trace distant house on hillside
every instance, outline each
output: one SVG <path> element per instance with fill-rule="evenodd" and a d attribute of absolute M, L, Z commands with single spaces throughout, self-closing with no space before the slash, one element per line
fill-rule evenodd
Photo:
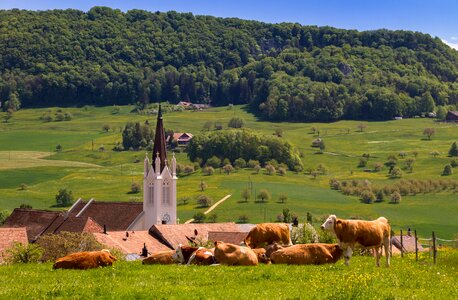
<path fill-rule="evenodd" d="M 174 133 L 173 136 L 169 137 L 168 140 L 169 144 L 171 142 L 170 139 L 171 138 L 177 142 L 178 146 L 187 146 L 193 137 L 194 136 L 190 133 Z"/>
<path fill-rule="evenodd" d="M 446 121 L 449 122 L 458 122 L 458 111 L 448 111 L 447 115 L 446 116 Z"/>
<path fill-rule="evenodd" d="M 184 109 L 188 109 L 201 110 L 206 109 L 212 107 L 208 104 L 196 104 L 189 102 L 181 101 L 176 105 L 178 106 L 186 108 Z"/>

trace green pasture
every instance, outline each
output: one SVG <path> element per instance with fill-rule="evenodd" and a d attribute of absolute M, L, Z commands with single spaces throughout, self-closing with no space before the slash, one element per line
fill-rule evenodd
<path fill-rule="evenodd" d="M 196 212 L 207 210 L 197 207 L 195 199 L 200 193 L 199 183 L 204 180 L 209 186 L 203 193 L 211 197 L 214 203 L 228 194 L 233 195 L 213 211 L 217 216 L 217 221 L 235 221 L 244 214 L 250 222 L 275 221 L 285 207 L 303 219 L 308 211 L 316 218 L 332 213 L 345 217 L 373 218 L 382 215 L 388 217 L 395 229 L 411 227 L 428 236 L 433 229 L 442 237 L 451 238 L 458 233 L 458 218 L 454 212 L 458 211 L 458 196 L 450 191 L 421 195 L 404 197 L 399 205 L 385 203 L 363 204 L 355 197 L 345 196 L 329 188 L 329 180 L 334 177 L 341 180 L 366 179 L 378 184 L 394 183 L 398 180 L 388 179 L 386 167 L 379 172 L 368 172 L 377 163 L 384 163 L 389 155 L 398 155 L 398 166 L 403 168 L 407 158 L 415 158 L 413 173 L 403 170 L 402 179 L 458 179 L 458 169 L 450 176 L 441 176 L 444 166 L 452 160 L 446 155 L 453 141 L 458 141 L 458 126 L 422 118 L 380 122 L 343 121 L 332 123 L 273 123 L 258 120 L 242 106 L 235 106 L 230 109 L 226 107 L 197 111 L 164 113 L 164 126 L 178 132 L 201 133 L 206 121 L 221 122 L 225 128 L 229 119 L 235 116 L 244 118 L 247 127 L 270 136 L 278 129 L 282 130 L 284 138 L 294 144 L 297 150 L 301 152 L 305 169 L 316 168 L 320 163 L 327 167 L 328 173 L 314 179 L 307 173 L 288 172 L 285 176 L 260 174 L 255 174 L 249 169 L 239 170 L 229 175 L 222 174 L 218 168 L 213 176 L 203 176 L 199 170 L 178 180 L 178 212 L 180 221 L 189 220 Z M 121 141 L 121 130 L 127 121 L 155 122 L 155 117 L 131 113 L 132 107 L 122 106 L 119 113 L 112 115 L 113 107 L 88 107 L 81 108 L 64 108 L 60 110 L 73 114 L 73 120 L 58 122 L 45 122 L 39 119 L 43 114 L 56 112 L 60 108 L 40 109 L 26 109 L 16 112 L 8 123 L 0 123 L 0 209 L 11 210 L 23 203 L 31 204 L 34 208 L 53 209 L 55 195 L 60 188 L 66 187 L 72 190 L 76 198 L 90 199 L 94 198 L 100 201 L 142 201 L 142 194 L 129 194 L 132 182 L 142 183 L 144 151 L 115 152 L 111 150 L 116 142 Z M 255 203 L 254 195 L 247 203 L 240 202 L 242 190 L 248 187 L 255 193 L 264 188 L 270 191 L 272 198 L 265 204 Z M 323 154 L 317 154 L 317 149 L 311 147 L 311 143 L 317 136 L 325 140 L 326 148 Z M 363 153 L 369 153 L 371 157 L 365 169 L 357 167 Z M 179 164 L 191 164 L 185 153 L 176 153 Z M 429 141 L 423 134 L 423 130 L 430 127 L 435 129 L 435 133 Z M 282 193 L 288 196 L 286 203 L 278 203 L 278 196 Z M 109 132 L 102 131 L 103 124 L 109 124 L 111 128 Z M 58 143 L 64 148 L 61 152 L 54 152 Z M 367 126 L 362 132 L 357 127 L 362 122 Z M 22 182 L 28 186 L 26 190 L 18 189 Z M 441 153 L 436 158 L 431 155 L 432 150 Z M 318 128 L 319 134 L 312 134 L 312 127 Z M 400 152 L 406 153 L 406 158 L 399 157 Z"/>
<path fill-rule="evenodd" d="M 414 256 L 393 257 L 391 268 L 375 267 L 374 257 L 353 256 L 349 266 L 344 266 L 342 259 L 334 265 L 310 265 L 304 266 L 282 265 L 261 265 L 253 267 L 158 265 L 143 265 L 139 262 L 117 262 L 111 267 L 88 270 L 52 270 L 52 263 L 36 264 L 19 264 L 8 266 L 0 266 L 0 299 L 69 299 L 137 299 L 141 298 L 156 299 L 454 299 L 458 298 L 458 251 L 443 250 L 438 253 L 438 265 L 434 265 L 426 252 L 417 263 Z"/>

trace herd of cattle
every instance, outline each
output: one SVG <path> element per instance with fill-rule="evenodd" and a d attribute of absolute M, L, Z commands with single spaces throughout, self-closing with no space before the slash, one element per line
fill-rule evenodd
<path fill-rule="evenodd" d="M 235 266 L 255 266 L 261 263 L 286 264 L 318 264 L 335 263 L 343 256 L 347 266 L 356 246 L 374 250 L 377 266 L 379 266 L 382 246 L 386 257 L 386 266 L 390 266 L 390 253 L 389 249 L 390 235 L 390 226 L 386 218 L 381 217 L 373 221 L 351 220 L 342 220 L 331 214 L 321 226 L 322 229 L 332 232 L 337 238 L 338 244 L 325 244 L 321 243 L 292 245 L 288 224 L 268 223 L 257 224 L 248 234 L 244 241 L 244 246 L 237 245 L 218 241 L 214 243 L 214 248 L 194 247 L 180 244 L 175 250 L 155 252 L 143 260 L 143 264 L 163 264 L 212 265 L 217 264 Z M 83 269 L 96 268 L 100 266 L 111 266 L 116 259 L 108 250 L 74 253 L 56 260 L 54 269 L 62 268 L 67 269 Z"/>

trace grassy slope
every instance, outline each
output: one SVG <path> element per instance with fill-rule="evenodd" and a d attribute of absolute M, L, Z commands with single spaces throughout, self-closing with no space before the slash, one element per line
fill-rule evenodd
<path fill-rule="evenodd" d="M 458 278 L 458 252 L 439 252 L 437 265 L 433 267 L 431 258 L 426 258 L 427 254 L 419 262 L 415 262 L 413 256 L 402 258 L 394 257 L 390 268 L 376 268 L 372 257 L 353 257 L 350 266 L 346 267 L 341 260 L 334 265 L 312 266 L 263 265 L 256 267 L 217 267 L 141 265 L 140 262 L 118 262 L 112 267 L 84 271 L 72 270 L 52 270 L 51 263 L 41 264 L 0 266 L 0 299 L 61 298 L 91 299 L 100 298 L 131 299 L 135 298 L 170 299 L 328 299 L 408 299 L 412 298 L 425 299 L 456 299 L 458 295 L 458 286 L 456 282 Z"/>
<path fill-rule="evenodd" d="M 457 126 L 450 124 L 437 123 L 429 119 L 413 119 L 397 121 L 367 123 L 367 128 L 361 133 L 357 128 L 359 122 L 347 121 L 324 124 L 284 123 L 272 123 L 258 121 L 241 107 L 217 108 L 199 112 L 185 112 L 164 114 L 165 126 L 174 130 L 199 133 L 206 120 L 221 121 L 224 125 L 233 116 L 244 117 L 248 127 L 265 134 L 271 134 L 278 128 L 283 130 L 284 138 L 292 142 L 304 155 L 303 160 L 305 167 L 315 167 L 321 162 L 330 169 L 329 175 L 313 180 L 308 175 L 289 172 L 286 177 L 255 174 L 246 169 L 230 175 L 202 176 L 199 171 L 192 175 L 180 179 L 178 183 L 178 198 L 195 196 L 199 194 L 198 185 L 201 180 L 207 181 L 208 188 L 205 192 L 216 201 L 228 194 L 234 195 L 214 211 L 218 216 L 218 221 L 233 221 L 245 213 L 251 222 L 274 221 L 285 206 L 303 218 L 306 212 L 311 212 L 314 216 L 335 213 L 343 217 L 373 218 L 382 215 L 388 216 L 394 228 L 410 226 L 419 230 L 422 235 L 429 235 L 431 230 L 436 230 L 440 236 L 449 238 L 458 232 L 458 217 L 453 212 L 458 210 L 457 196 L 449 193 L 431 194 L 412 197 L 404 197 L 400 206 L 384 203 L 368 205 L 360 204 L 358 199 L 342 195 L 329 189 L 328 182 L 331 177 L 343 179 L 367 179 L 379 183 L 391 182 L 386 176 L 386 169 L 379 173 L 368 173 L 357 167 L 361 154 L 366 153 L 373 155 L 367 167 L 372 167 L 375 162 L 385 162 L 388 155 L 406 151 L 411 158 L 413 150 L 419 152 L 412 174 L 405 173 L 402 178 L 443 179 L 440 175 L 445 164 L 450 161 L 446 154 L 452 142 L 458 139 Z M 60 143 L 65 151 L 53 155 L 50 159 L 92 163 L 103 167 L 75 166 L 65 162 L 62 166 L 43 165 L 0 170 L 0 209 L 11 209 L 27 202 L 36 208 L 48 208 L 54 204 L 54 196 L 59 188 L 68 186 L 79 197 L 110 201 L 121 200 L 142 200 L 142 194 L 128 194 L 132 181 L 140 182 L 142 177 L 142 163 L 134 163 L 136 158 L 143 159 L 145 151 L 117 153 L 110 151 L 116 141 L 121 141 L 120 129 L 127 121 L 154 121 L 154 117 L 141 116 L 129 113 L 131 107 L 121 107 L 121 112 L 115 116 L 111 114 L 112 107 L 92 108 L 83 109 L 71 108 L 63 110 L 73 113 L 73 121 L 44 123 L 38 119 L 48 109 L 28 109 L 17 112 L 9 123 L 0 123 L 0 151 L 6 151 L 0 157 L 0 165 L 11 164 L 9 151 L 38 151 L 51 152 Z M 253 183 L 253 192 L 265 187 L 271 191 L 273 198 L 267 204 L 239 203 L 241 190 L 248 186 L 250 179 Z M 316 150 L 309 145 L 315 137 L 310 130 L 312 126 L 317 127 L 326 143 L 326 153 L 322 155 L 314 154 Z M 193 199 L 186 205 L 178 207 L 180 220 L 190 219 L 197 210 Z M 422 133 L 425 127 L 432 127 L 437 130 L 431 141 L 424 140 Z M 285 193 L 289 196 L 285 205 L 276 202 L 279 193 Z M 186 154 L 177 154 L 178 163 L 187 163 Z M 107 133 L 102 132 L 102 124 L 110 124 L 113 130 Z M 26 191 L 16 190 L 22 182 L 30 186 Z M 434 158 L 428 154 L 434 150 L 441 152 L 440 157 Z M 109 151 L 96 151 L 102 144 Z M 456 173 L 448 178 L 458 179 Z"/>

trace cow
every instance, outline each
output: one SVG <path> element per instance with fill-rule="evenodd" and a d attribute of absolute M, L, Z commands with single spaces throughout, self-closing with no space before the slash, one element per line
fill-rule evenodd
<path fill-rule="evenodd" d="M 109 250 L 104 249 L 100 251 L 80 252 L 74 253 L 61 258 L 58 258 L 53 265 L 53 269 L 89 269 L 108 266 L 111 266 L 116 259 L 114 256 L 112 256 Z"/>
<path fill-rule="evenodd" d="M 216 262 L 223 265 L 236 266 L 254 266 L 258 265 L 258 259 L 256 253 L 250 248 L 223 242 L 219 241 L 215 241 L 215 248 L 214 253 Z"/>
<path fill-rule="evenodd" d="M 251 248 L 259 248 L 264 247 L 271 244 L 275 242 L 282 244 L 287 244 L 292 245 L 290 236 L 290 232 L 288 224 L 268 223 L 261 223 L 252 228 L 244 240 L 245 245 Z"/>
<path fill-rule="evenodd" d="M 375 249 L 376 265 L 380 267 L 380 258 L 381 254 L 380 249 L 383 245 L 386 258 L 386 266 L 389 267 L 390 263 L 390 253 L 389 249 L 390 245 L 390 233 L 391 229 L 387 219 L 382 217 L 372 221 L 354 220 L 347 220 L 339 219 L 334 215 L 330 215 L 327 219 L 321 226 L 321 228 L 334 233 L 338 240 L 339 245 L 344 251 L 345 264 L 349 266 L 349 261 L 351 257 L 355 246 L 359 245 L 367 249 Z"/>
<path fill-rule="evenodd" d="M 322 244 L 319 243 L 315 244 L 298 244 L 291 246 L 283 248 L 279 245 L 280 249 L 274 252 L 270 255 L 270 259 L 273 264 L 290 264 L 301 265 L 314 264 L 316 265 L 330 263 L 336 263 L 341 257 L 344 251 L 336 244 Z"/>
<path fill-rule="evenodd" d="M 269 258 L 266 254 L 266 249 L 264 248 L 256 248 L 251 250 L 256 254 L 259 263 L 269 264 L 270 263 L 270 259 Z"/>
<path fill-rule="evenodd" d="M 265 247 L 266 252 L 265 253 L 265 254 L 267 258 L 270 258 L 271 254 L 276 251 L 280 249 L 281 249 L 292 246 L 293 245 L 281 245 L 275 242 Z"/>
<path fill-rule="evenodd" d="M 174 250 L 167 250 L 165 251 L 160 251 L 152 253 L 151 255 L 144 259 L 143 258 L 142 264 L 173 264 L 177 262 L 172 257 L 175 252 Z"/>
<path fill-rule="evenodd" d="M 173 259 L 179 263 L 190 265 L 192 264 L 201 265 L 210 265 L 215 263 L 214 253 L 214 249 L 209 249 L 202 247 L 193 247 L 180 244 L 174 252 Z"/>

